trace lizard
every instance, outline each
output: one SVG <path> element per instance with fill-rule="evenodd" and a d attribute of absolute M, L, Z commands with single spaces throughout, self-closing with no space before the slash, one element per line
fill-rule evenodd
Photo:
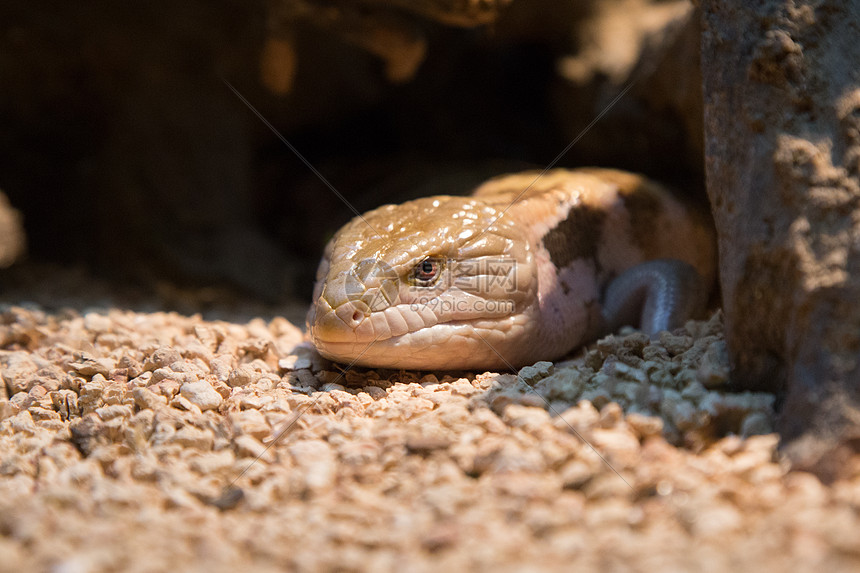
<path fill-rule="evenodd" d="M 663 186 L 640 175 L 612 169 L 582 168 L 523 172 L 496 177 L 480 185 L 470 196 L 433 196 L 381 207 L 356 217 L 339 230 L 326 245 L 318 270 L 307 325 L 310 338 L 322 357 L 359 366 L 425 370 L 471 370 L 513 368 L 562 357 L 574 349 L 626 325 L 637 326 L 651 335 L 680 326 L 704 307 L 716 273 L 715 234 L 706 214 L 675 196 Z"/>

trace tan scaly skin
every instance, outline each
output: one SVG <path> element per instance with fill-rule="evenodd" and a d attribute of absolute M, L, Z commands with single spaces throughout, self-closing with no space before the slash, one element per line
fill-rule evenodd
<path fill-rule="evenodd" d="M 307 322 L 312 339 L 321 355 L 336 361 L 374 367 L 434 370 L 459 369 L 505 369 L 557 358 L 619 326 L 633 323 L 651 334 L 680 325 L 702 306 L 715 274 L 715 246 L 713 233 L 705 218 L 658 185 L 638 175 L 603 169 L 556 170 L 544 174 L 534 171 L 498 177 L 483 184 L 469 197 L 437 196 L 381 207 L 352 220 L 331 239 L 321 261 Z"/>

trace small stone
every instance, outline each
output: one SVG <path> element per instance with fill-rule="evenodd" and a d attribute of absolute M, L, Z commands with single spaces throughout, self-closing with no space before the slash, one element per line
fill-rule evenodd
<path fill-rule="evenodd" d="M 650 344 L 650 336 L 644 332 L 638 331 L 634 331 L 624 337 L 622 341 L 622 346 L 627 352 L 639 357 L 641 357 L 644 348 Z"/>
<path fill-rule="evenodd" d="M 0 355 L 0 374 L 5 382 L 10 394 L 14 394 L 18 392 L 25 392 L 31 388 L 36 382 L 32 380 L 32 376 L 38 370 L 38 366 L 33 362 L 32 357 L 28 352 L 21 351 L 17 351 L 4 355 Z"/>
<path fill-rule="evenodd" d="M 313 492 L 318 492 L 328 489 L 333 486 L 337 472 L 334 455 L 330 446 L 323 440 L 302 440 L 290 446 L 289 451 L 295 464 L 298 468 L 304 487 Z"/>
<path fill-rule="evenodd" d="M 177 395 L 179 391 L 180 385 L 175 380 L 167 379 L 147 387 L 152 391 L 162 395 L 169 399 Z"/>
<path fill-rule="evenodd" d="M 590 435 L 590 443 L 599 451 L 628 467 L 634 465 L 637 459 L 640 448 L 639 438 L 629 429 L 620 427 L 618 428 L 608 429 L 598 428 L 594 429 Z"/>
<path fill-rule="evenodd" d="M 422 385 L 431 385 L 439 383 L 438 377 L 434 374 L 426 374 L 420 379 L 418 383 Z"/>
<path fill-rule="evenodd" d="M 112 329 L 113 322 L 109 317 L 93 312 L 91 312 L 84 315 L 84 327 L 97 333 L 108 332 Z"/>
<path fill-rule="evenodd" d="M 152 372 L 147 371 L 142 373 L 138 376 L 129 381 L 130 387 L 145 387 L 151 385 Z"/>
<path fill-rule="evenodd" d="M 564 487 L 568 489 L 580 489 L 591 479 L 595 473 L 591 467 L 582 460 L 573 460 L 565 465 L 560 471 L 560 476 Z"/>
<path fill-rule="evenodd" d="M 472 385 L 470 381 L 464 378 L 461 378 L 456 381 L 451 383 L 451 393 L 455 396 L 462 396 L 467 398 L 481 393 L 481 390 Z"/>
<path fill-rule="evenodd" d="M 221 451 L 202 453 L 190 459 L 189 464 L 192 469 L 202 474 L 208 474 L 228 468 L 235 462 L 235 454 L 229 449 L 219 450 Z"/>
<path fill-rule="evenodd" d="M 78 404 L 78 393 L 67 389 L 61 389 L 50 394 L 53 407 L 60 415 L 62 419 L 67 420 L 73 417 L 80 415 L 80 408 Z"/>
<path fill-rule="evenodd" d="M 666 360 L 670 358 L 667 351 L 664 347 L 657 345 L 651 345 L 644 348 L 642 355 L 643 359 L 647 361 L 653 361 L 658 362 Z"/>
<path fill-rule="evenodd" d="M 379 400 L 384 398 L 387 396 L 387 392 L 385 389 L 375 386 L 366 386 L 362 388 L 362 391 L 369 395 L 373 400 Z"/>
<path fill-rule="evenodd" d="M 232 371 L 233 358 L 229 355 L 220 355 L 211 360 L 209 364 L 211 371 L 216 377 L 219 380 L 226 383 L 233 370 Z"/>
<path fill-rule="evenodd" d="M 182 359 L 180 352 L 174 348 L 165 346 L 157 349 L 154 353 L 145 360 L 143 368 L 146 370 L 152 370 L 169 366 L 169 365 Z"/>
<path fill-rule="evenodd" d="M 703 398 L 707 396 L 708 392 L 704 386 L 698 382 L 692 382 L 681 391 L 681 397 L 686 400 L 693 402 L 694 404 L 698 404 Z"/>
<path fill-rule="evenodd" d="M 313 356 L 315 353 L 315 349 L 298 346 L 292 350 L 291 354 L 279 360 L 278 363 L 279 368 L 283 370 L 289 370 L 310 369 L 313 365 Z"/>
<path fill-rule="evenodd" d="M 330 371 L 327 370 L 317 373 L 316 377 L 323 385 L 334 384 L 341 385 L 345 382 L 343 374 L 338 372 Z"/>
<path fill-rule="evenodd" d="M 693 340 L 691 336 L 675 335 L 665 331 L 660 333 L 659 337 L 660 343 L 668 351 L 670 355 L 675 356 L 679 355 L 691 348 L 693 344 Z"/>
<path fill-rule="evenodd" d="M 637 413 L 631 413 L 626 416 L 627 422 L 635 433 L 642 439 L 661 434 L 664 426 L 662 419 L 656 416 L 648 416 Z"/>
<path fill-rule="evenodd" d="M 144 372 L 142 364 L 134 358 L 128 355 L 123 355 L 117 363 L 117 367 L 126 369 L 127 375 L 130 378 L 136 378 Z"/>
<path fill-rule="evenodd" d="M 253 338 L 242 342 L 239 346 L 240 350 L 248 355 L 256 357 L 264 357 L 271 347 L 271 341 L 263 338 Z"/>
<path fill-rule="evenodd" d="M 601 408 L 600 413 L 600 417 L 598 421 L 598 426 L 601 428 L 611 428 L 617 425 L 621 420 L 623 416 L 623 412 L 619 404 L 615 402 L 610 402 Z"/>
<path fill-rule="evenodd" d="M 701 360 L 701 363 L 696 373 L 696 379 L 706 388 L 711 389 L 724 386 L 728 383 L 730 370 L 729 366 L 728 351 L 724 340 L 717 340 L 709 345 Z"/>
<path fill-rule="evenodd" d="M 231 396 L 233 391 L 232 388 L 222 381 L 217 379 L 213 379 L 212 380 L 210 376 L 210 380 L 214 390 L 225 400 Z"/>
<path fill-rule="evenodd" d="M 615 374 L 620 378 L 626 379 L 634 382 L 643 383 L 647 383 L 648 378 L 645 372 L 639 368 L 633 367 L 622 362 L 616 362 L 612 365 L 614 366 Z"/>
<path fill-rule="evenodd" d="M 261 441 L 272 434 L 272 429 L 263 414 L 258 410 L 245 410 L 230 416 L 233 423 L 242 434 L 248 434 Z"/>
<path fill-rule="evenodd" d="M 178 372 L 168 367 L 156 368 L 152 373 L 151 382 L 156 383 L 166 380 L 174 380 L 181 384 L 194 382 L 199 380 L 198 376 L 194 374 L 185 372 Z"/>
<path fill-rule="evenodd" d="M 183 426 L 169 438 L 168 443 L 173 443 L 192 448 L 206 451 L 211 449 L 214 441 L 214 436 L 211 430 L 205 429 L 198 429 L 191 426 Z"/>
<path fill-rule="evenodd" d="M 212 357 L 212 354 L 210 349 L 200 341 L 196 339 L 191 339 L 186 344 L 183 350 L 184 355 L 189 359 L 206 360 Z"/>
<path fill-rule="evenodd" d="M 167 399 L 162 395 L 157 394 L 146 388 L 137 387 L 133 389 L 133 394 L 136 406 L 141 410 L 146 409 L 154 410 L 167 404 Z"/>
<path fill-rule="evenodd" d="M 706 508 L 698 512 L 695 520 L 692 525 L 692 528 L 695 533 L 703 538 L 715 538 L 737 529 L 742 526 L 743 522 L 742 514 L 734 507 L 726 503 L 720 503 Z"/>
<path fill-rule="evenodd" d="M 309 357 L 302 357 L 295 355 L 291 355 L 281 359 L 278 362 L 278 367 L 283 370 L 309 369 L 313 363 Z"/>
<path fill-rule="evenodd" d="M 529 432 L 534 432 L 549 422 L 550 416 L 547 411 L 542 408 L 529 407 L 522 405 L 512 404 L 504 410 L 502 417 L 505 423 L 513 427 L 521 428 Z"/>
<path fill-rule="evenodd" d="M 129 418 L 133 415 L 133 409 L 131 406 L 119 405 L 112 405 L 101 407 L 96 409 L 95 412 L 104 422 L 118 417 Z"/>
<path fill-rule="evenodd" d="M 691 430 L 701 426 L 700 419 L 701 415 L 708 416 L 702 412 L 697 411 L 693 404 L 686 400 L 682 400 L 673 404 L 669 412 L 671 422 L 679 429 L 683 431 Z"/>
<path fill-rule="evenodd" d="M 58 413 L 51 409 L 47 409 L 37 406 L 31 406 L 28 410 L 32 417 L 35 421 L 54 420 L 59 420 L 60 416 Z"/>
<path fill-rule="evenodd" d="M 202 412 L 199 407 L 183 396 L 178 395 L 169 400 L 169 406 L 178 409 L 200 414 Z"/>
<path fill-rule="evenodd" d="M 599 388 L 592 390 L 586 390 L 579 399 L 588 401 L 592 403 L 596 409 L 600 409 L 607 404 L 612 401 L 611 395 L 609 393 L 606 388 Z"/>
<path fill-rule="evenodd" d="M 89 377 L 98 374 L 107 377 L 112 369 L 116 368 L 116 361 L 106 358 L 95 358 L 87 356 L 82 356 L 79 360 L 68 365 L 78 374 Z"/>
<path fill-rule="evenodd" d="M 27 398 L 22 405 L 23 407 L 28 408 L 34 405 L 45 408 L 51 408 L 52 406 L 47 390 L 41 385 L 36 385 L 31 388 L 27 394 Z"/>
<path fill-rule="evenodd" d="M 249 434 L 245 434 L 235 437 L 233 441 L 237 455 L 241 457 L 246 457 L 263 460 L 268 462 L 274 460 L 273 452 L 258 440 Z"/>
<path fill-rule="evenodd" d="M 773 430 L 772 422 L 769 416 L 762 412 L 752 412 L 744 418 L 741 427 L 741 435 L 745 437 L 756 435 L 761 435 L 770 434 Z"/>
<path fill-rule="evenodd" d="M 105 404 L 110 405 L 130 404 L 133 403 L 133 396 L 130 395 L 125 385 L 120 383 L 112 382 L 106 386 L 102 394 L 102 398 Z"/>
<path fill-rule="evenodd" d="M 223 399 L 207 381 L 201 381 L 183 384 L 180 388 L 180 394 L 190 402 L 196 405 L 203 411 L 215 409 L 222 404 Z"/>
<path fill-rule="evenodd" d="M 307 388 L 318 388 L 321 384 L 320 380 L 308 369 L 302 369 L 294 371 L 294 374 L 300 387 Z"/>
<path fill-rule="evenodd" d="M 227 384 L 232 387 L 242 387 L 251 384 L 259 378 L 259 374 L 251 368 L 243 365 L 231 371 L 226 381 Z"/>
<path fill-rule="evenodd" d="M 582 399 L 577 405 L 568 409 L 552 420 L 553 425 L 558 429 L 568 431 L 571 426 L 579 432 L 585 431 L 591 429 L 597 424 L 600 415 L 598 411 L 591 402 Z"/>
<path fill-rule="evenodd" d="M 601 351 L 597 349 L 593 349 L 588 351 L 585 357 L 584 362 L 585 366 L 595 371 L 599 370 L 603 365 L 605 359 L 605 355 Z"/>
<path fill-rule="evenodd" d="M 20 407 L 13 403 L 8 400 L 2 399 L 4 400 L 0 400 L 0 421 L 1 421 L 16 415 L 20 411 Z"/>
<path fill-rule="evenodd" d="M 35 433 L 36 429 L 33 419 L 29 411 L 25 410 L 20 412 L 11 418 L 11 428 L 17 432 Z"/>
<path fill-rule="evenodd" d="M 107 377 L 114 382 L 118 382 L 124 384 L 129 380 L 128 371 L 124 368 L 113 368 L 109 373 Z"/>
<path fill-rule="evenodd" d="M 552 373 L 553 365 L 551 362 L 545 361 L 539 361 L 533 365 L 524 367 L 519 371 L 518 375 L 526 384 L 531 385 Z"/>
<path fill-rule="evenodd" d="M 10 403 L 17 407 L 19 411 L 23 409 L 26 409 L 29 396 L 27 392 L 22 391 L 13 394 L 9 399 Z"/>
<path fill-rule="evenodd" d="M 613 398 L 624 401 L 626 407 L 627 406 L 636 403 L 638 396 L 644 392 L 647 393 L 647 386 L 633 382 L 620 382 L 614 386 L 612 394 Z"/>

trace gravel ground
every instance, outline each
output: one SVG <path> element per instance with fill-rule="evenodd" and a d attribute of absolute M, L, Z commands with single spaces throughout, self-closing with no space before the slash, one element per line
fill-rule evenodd
<path fill-rule="evenodd" d="M 0 554 L 0 571 L 52 570 L 57 572 L 198 570 L 317 571 L 520 571 L 594 569 L 617 571 L 856 570 L 860 565 L 860 463 L 850 478 L 825 486 L 810 474 L 789 471 L 776 452 L 777 436 L 770 433 L 773 395 L 725 392 L 727 370 L 720 313 L 652 342 L 636 332 L 604 339 L 570 361 L 538 364 L 512 373 L 423 373 L 365 370 L 343 373 L 314 353 L 298 328 L 283 318 L 234 323 L 168 313 L 46 311 L 34 306 L 4 308 L 0 320 Z"/>

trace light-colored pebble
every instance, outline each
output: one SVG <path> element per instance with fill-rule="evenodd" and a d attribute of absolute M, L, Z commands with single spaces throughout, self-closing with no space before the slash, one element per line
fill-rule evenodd
<path fill-rule="evenodd" d="M 215 391 L 207 381 L 200 381 L 183 384 L 180 388 L 181 395 L 193 404 L 197 406 L 203 411 L 218 408 L 223 401 L 222 396 Z"/>

